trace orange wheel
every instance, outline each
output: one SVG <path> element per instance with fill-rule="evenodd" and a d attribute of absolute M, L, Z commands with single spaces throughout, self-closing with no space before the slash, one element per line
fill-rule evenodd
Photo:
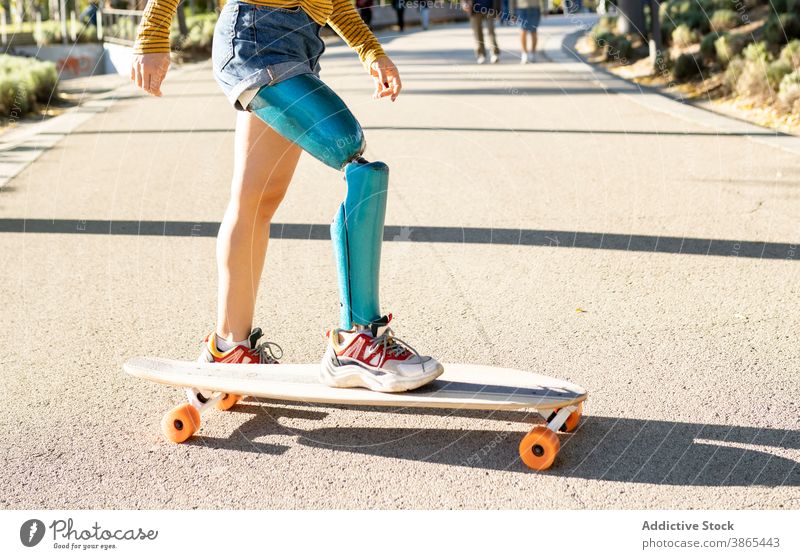
<path fill-rule="evenodd" d="M 190 437 L 199 429 L 201 420 L 199 411 L 193 406 L 187 403 L 176 407 L 169 412 L 163 417 L 161 425 L 164 436 L 170 441 L 176 443 L 180 443 L 185 441 Z"/>
<path fill-rule="evenodd" d="M 578 426 L 580 422 L 582 415 L 582 401 L 578 406 L 577 410 L 573 411 L 568 417 L 564 424 L 559 430 L 569 433 L 573 432 Z"/>
<path fill-rule="evenodd" d="M 225 396 L 216 403 L 216 408 L 219 410 L 225 411 L 231 408 L 241 400 L 241 396 L 230 394 L 225 394 Z"/>
<path fill-rule="evenodd" d="M 548 469 L 553 463 L 560 448 L 560 442 L 556 434 L 545 426 L 538 426 L 529 432 L 521 441 L 519 447 L 519 453 L 522 460 L 529 468 L 540 471 Z"/>

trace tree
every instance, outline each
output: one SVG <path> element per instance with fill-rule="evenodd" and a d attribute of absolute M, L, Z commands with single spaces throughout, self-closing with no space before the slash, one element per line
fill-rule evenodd
<path fill-rule="evenodd" d="M 622 34 L 637 34 L 645 38 L 647 34 L 645 27 L 644 11 L 643 6 L 644 4 L 642 0 L 618 0 L 617 5 L 620 15 L 617 21 L 617 31 Z"/>

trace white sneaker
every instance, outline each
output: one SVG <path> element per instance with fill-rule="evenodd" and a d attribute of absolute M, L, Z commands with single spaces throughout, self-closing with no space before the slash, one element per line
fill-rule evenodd
<path fill-rule="evenodd" d="M 477 64 L 484 64 L 486 61 L 486 59 L 484 55 L 479 55 L 477 58 Z"/>
<path fill-rule="evenodd" d="M 495 64 L 499 62 L 499 57 L 498 55 L 493 53 L 491 56 L 491 60 L 490 58 L 492 64 Z"/>
<path fill-rule="evenodd" d="M 321 363 L 320 376 L 321 382 L 329 386 L 344 388 L 353 387 L 361 387 L 380 392 L 400 392 L 415 389 L 428 383 L 440 376 L 443 372 L 443 366 L 432 357 L 420 355 L 403 341 L 393 336 L 393 331 L 387 326 L 392 316 L 388 315 L 371 324 L 367 329 L 340 330 L 336 329 L 328 333 L 328 346 Z"/>
<path fill-rule="evenodd" d="M 522 64 L 526 64 L 529 63 L 529 54 L 525 52 L 522 52 L 521 57 L 520 63 Z"/>

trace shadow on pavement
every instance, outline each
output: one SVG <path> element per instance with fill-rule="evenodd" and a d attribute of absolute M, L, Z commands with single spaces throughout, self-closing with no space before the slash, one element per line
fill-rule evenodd
<path fill-rule="evenodd" d="M 441 88 L 431 89 L 422 89 L 418 88 L 406 89 L 401 93 L 405 95 L 442 95 L 446 96 L 457 95 L 542 95 L 546 96 L 559 95 L 575 95 L 579 94 L 602 95 L 617 94 L 613 91 L 605 91 L 596 87 L 522 87 L 511 86 L 505 87 L 459 88 L 445 89 Z M 337 88 L 337 91 L 351 91 L 356 92 L 361 90 L 341 88 Z"/>
<path fill-rule="evenodd" d="M 697 131 L 650 131 L 646 130 L 576 129 L 547 128 L 483 127 L 417 126 L 365 126 L 362 130 L 389 131 L 440 132 L 510 133 L 555 134 L 596 135 L 648 136 L 715 137 L 749 137 L 762 136 L 773 137 L 786 135 L 777 131 L 752 132 L 718 131 L 701 132 Z M 234 128 L 198 128 L 184 129 L 137 129 L 121 130 L 117 129 L 103 130 L 81 130 L 70 133 L 71 135 L 140 134 L 171 134 L 234 133 Z M 197 94 L 191 94 L 198 97 L 211 96 L 217 95 Z"/>
<path fill-rule="evenodd" d="M 798 256 L 798 242 L 775 243 L 771 242 L 607 233 L 495 228 L 416 226 L 385 226 L 384 231 L 384 242 L 401 242 L 475 244 L 489 244 L 511 246 L 543 246 L 557 248 L 574 248 L 691 255 L 720 256 L 795 261 Z M 139 221 L 127 220 L 112 221 L 104 220 L 28 219 L 0 218 L 0 233 L 46 233 L 69 234 L 192 237 L 217 237 L 219 222 Z M 330 240 L 329 224 L 291 224 L 271 223 L 270 236 L 274 239 L 307 240 Z"/>
<path fill-rule="evenodd" d="M 758 448 L 800 450 L 800 431 L 739 426 L 644 420 L 586 415 L 575 434 L 561 435 L 561 450 L 553 468 L 541 475 L 634 483 L 683 486 L 738 486 L 791 487 L 800 486 L 800 462 Z M 277 421 L 281 418 L 323 420 L 329 414 L 309 409 L 286 408 L 275 402 L 258 399 L 249 399 L 230 411 L 251 415 L 229 438 L 211 438 L 198 435 L 189 443 L 196 446 L 280 455 L 290 447 L 263 442 L 271 435 L 295 435 L 303 446 L 381 457 L 491 470 L 529 471 L 518 458 L 518 445 L 536 414 L 525 412 L 485 412 L 465 410 L 435 410 L 407 409 L 394 413 L 419 416 L 460 417 L 522 423 L 518 431 L 471 429 L 329 427 L 301 430 L 284 427 Z M 387 413 L 393 410 L 369 407 L 362 410 Z M 330 408 L 352 409 L 343 405 Z"/>

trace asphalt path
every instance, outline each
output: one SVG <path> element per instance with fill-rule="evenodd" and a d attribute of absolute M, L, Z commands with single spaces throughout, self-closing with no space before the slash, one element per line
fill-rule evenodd
<path fill-rule="evenodd" d="M 161 415 L 182 400 L 179 390 L 130 379 L 120 369 L 125 358 L 142 354 L 194 359 L 213 324 L 216 286 L 213 238 L 225 207 L 232 168 L 234 114 L 212 80 L 209 62 L 185 66 L 168 76 L 162 99 L 145 98 L 126 85 L 0 189 L 2 372 L 0 507 L 15 508 L 800 508 L 800 403 L 798 383 L 800 170 L 796 153 L 768 144 L 743 123 L 702 118 L 670 100 L 609 89 L 609 79 L 567 57 L 560 46 L 585 21 L 547 18 L 541 31 L 546 54 L 534 65 L 518 64 L 516 29 L 500 28 L 501 64 L 474 65 L 469 27 L 458 25 L 386 37 L 386 48 L 401 69 L 405 90 L 395 104 L 371 100 L 371 81 L 345 46 L 328 47 L 322 77 L 345 99 L 366 130 L 369 159 L 386 161 L 392 172 L 382 273 L 382 305 L 395 316 L 397 335 L 444 361 L 482 363 L 529 370 L 569 380 L 590 390 L 584 421 L 576 434 L 562 436 L 562 451 L 550 472 L 528 471 L 517 457 L 517 442 L 538 418 L 528 413 L 355 409 L 245 400 L 230 412 L 209 413 L 199 434 L 183 446 L 166 443 L 159 432 Z M 324 349 L 323 330 L 336 324 L 336 276 L 326 229 L 345 191 L 340 174 L 304 155 L 287 198 L 275 218 L 255 322 L 283 348 L 288 362 L 317 362 Z"/>

